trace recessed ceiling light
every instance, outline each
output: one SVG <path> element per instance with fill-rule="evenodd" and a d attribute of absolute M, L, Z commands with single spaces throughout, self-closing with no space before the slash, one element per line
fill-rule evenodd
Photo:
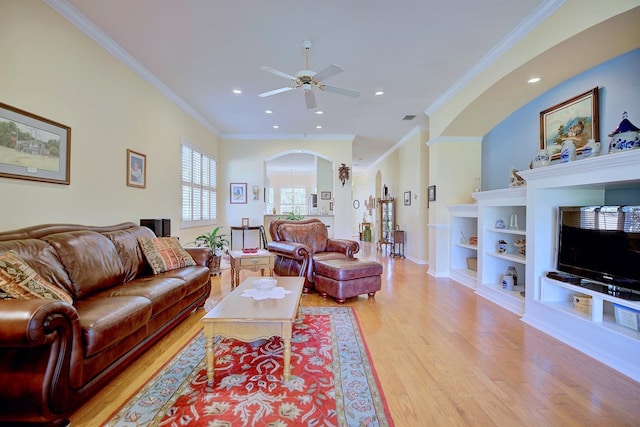
<path fill-rule="evenodd" d="M 375 94 L 375 96 L 380 96 L 384 94 L 384 91 L 376 91 Z"/>
<path fill-rule="evenodd" d="M 267 114 L 271 114 L 274 112 L 271 110 L 265 110 L 265 113 Z"/>
<path fill-rule="evenodd" d="M 321 115 L 323 114 L 323 111 L 321 110 L 319 110 L 314 112 L 316 113 L 314 114 Z"/>
<path fill-rule="evenodd" d="M 315 128 L 318 129 L 322 129 L 322 126 L 320 125 L 316 125 Z"/>
<path fill-rule="evenodd" d="M 539 83 L 542 79 L 541 77 L 535 76 L 536 77 L 532 77 L 527 80 L 527 83 L 532 84 Z"/>
<path fill-rule="evenodd" d="M 240 89 L 233 89 L 232 93 L 233 92 L 235 94 L 242 94 L 242 90 Z"/>
<path fill-rule="evenodd" d="M 275 129 L 279 129 L 279 125 L 273 125 L 272 127 Z"/>

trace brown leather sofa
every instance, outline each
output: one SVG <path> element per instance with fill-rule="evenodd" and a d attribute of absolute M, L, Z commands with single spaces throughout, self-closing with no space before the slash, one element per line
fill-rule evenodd
<path fill-rule="evenodd" d="M 196 264 L 153 275 L 136 239 L 156 237 L 150 229 L 131 223 L 117 225 L 102 227 L 59 224 L 42 225 L 0 233 L 0 254 L 12 250 L 45 280 L 66 290 L 73 298 L 73 304 L 53 299 L 9 299 L 0 301 L 0 425 L 64 425 L 69 415 L 137 357 L 197 308 L 203 305 L 210 293 L 211 285 L 209 267 L 212 255 L 208 248 L 188 248 Z"/>
<path fill-rule="evenodd" d="M 351 240 L 329 238 L 326 225 L 317 218 L 302 220 L 274 220 L 269 225 L 269 230 L 272 241 L 268 243 L 268 250 L 276 255 L 274 269 L 276 274 L 284 276 L 298 276 L 305 277 L 305 292 L 314 287 L 315 277 L 315 263 L 320 260 L 352 258 L 359 250 L 359 243 Z"/>

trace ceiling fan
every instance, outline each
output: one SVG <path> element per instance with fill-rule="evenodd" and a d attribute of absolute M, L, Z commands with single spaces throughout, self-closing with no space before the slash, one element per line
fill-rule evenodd
<path fill-rule="evenodd" d="M 264 66 L 260 68 L 265 71 L 292 81 L 293 85 L 277 89 L 259 94 L 260 97 L 266 97 L 296 89 L 303 88 L 304 92 L 306 105 L 309 110 L 317 107 L 315 96 L 313 89 L 316 88 L 320 90 L 352 97 L 356 98 L 360 95 L 359 91 L 323 84 L 322 82 L 327 79 L 344 71 L 342 67 L 334 64 L 327 67 L 317 73 L 309 69 L 309 52 L 312 45 L 311 41 L 303 41 L 302 46 L 306 52 L 306 69 L 298 72 L 294 76 L 272 68 Z"/>

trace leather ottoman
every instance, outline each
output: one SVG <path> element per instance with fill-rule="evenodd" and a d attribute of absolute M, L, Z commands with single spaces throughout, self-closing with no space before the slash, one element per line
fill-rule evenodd
<path fill-rule="evenodd" d="M 375 261 L 363 260 L 355 258 L 346 258 L 342 259 L 319 260 L 314 262 L 315 280 L 315 288 L 324 298 L 328 295 L 334 297 L 338 303 L 343 304 L 347 298 L 354 297 L 366 293 L 369 297 L 373 297 L 376 291 L 381 290 L 381 276 L 383 269 L 382 265 Z"/>

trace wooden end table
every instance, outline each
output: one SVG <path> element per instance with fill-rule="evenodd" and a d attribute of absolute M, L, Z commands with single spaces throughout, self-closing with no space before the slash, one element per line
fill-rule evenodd
<path fill-rule="evenodd" d="M 260 271 L 263 277 L 265 268 L 269 268 L 269 275 L 273 277 L 273 272 L 275 256 L 270 252 L 266 250 L 259 250 L 255 253 L 246 253 L 242 251 L 229 251 L 231 268 L 231 284 L 232 288 L 240 283 L 239 276 L 240 270 L 244 269 L 248 269 L 252 271 Z"/>
<path fill-rule="evenodd" d="M 253 288 L 253 278 L 248 278 L 220 302 L 202 318 L 206 341 L 207 373 L 209 385 L 213 385 L 215 364 L 214 337 L 219 336 L 237 339 L 246 342 L 278 336 L 282 338 L 284 346 L 283 355 L 283 381 L 289 381 L 291 369 L 290 365 L 291 349 L 292 326 L 300 314 L 300 300 L 304 284 L 304 277 L 277 277 L 277 286 L 282 287 L 292 292 L 281 299 L 254 300 L 250 297 L 242 297 L 243 290 Z"/>

